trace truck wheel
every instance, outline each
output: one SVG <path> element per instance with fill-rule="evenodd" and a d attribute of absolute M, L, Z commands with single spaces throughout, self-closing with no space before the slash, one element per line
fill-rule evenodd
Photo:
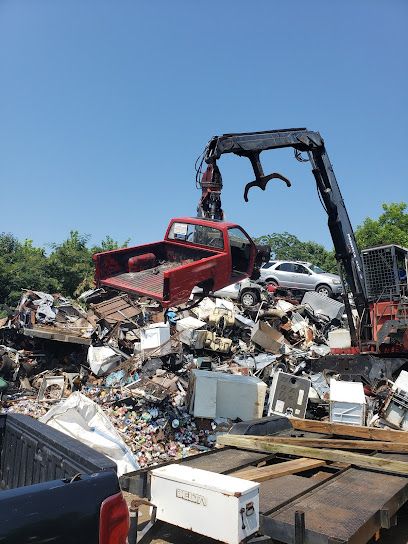
<path fill-rule="evenodd" d="M 242 305 L 246 307 L 250 307 L 256 305 L 259 299 L 259 293 L 255 290 L 247 290 L 242 293 L 240 297 L 240 301 Z"/>
<path fill-rule="evenodd" d="M 327 285 L 323 284 L 324 285 L 320 285 L 316 288 L 316 292 L 324 296 L 330 297 L 332 294 L 333 293 L 331 288 Z"/>

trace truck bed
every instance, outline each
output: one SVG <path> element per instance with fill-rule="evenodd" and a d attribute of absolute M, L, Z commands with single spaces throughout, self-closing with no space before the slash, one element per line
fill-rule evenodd
<path fill-rule="evenodd" d="M 163 293 L 164 287 L 164 272 L 178 267 L 182 264 L 186 264 L 194 261 L 190 260 L 183 263 L 175 262 L 167 262 L 151 269 L 144 270 L 137 272 L 125 272 L 106 279 L 101 281 L 101 284 L 118 289 L 129 292 L 133 291 L 150 293 L 160 297 Z"/>
<path fill-rule="evenodd" d="M 164 241 L 135 247 L 115 250 L 94 255 L 94 260 L 96 264 L 96 285 L 104 286 L 134 294 L 155 298 L 165 305 L 169 303 L 169 299 L 181 301 L 188 299 L 193 288 L 203 275 L 205 280 L 208 274 L 202 272 L 209 269 L 205 266 L 212 263 L 212 259 L 219 258 L 220 252 L 205 248 L 200 248 L 169 241 Z M 174 274 L 178 275 L 175 281 Z M 177 295 L 173 297 L 176 290 Z M 168 282 L 166 287 L 166 277 Z"/>

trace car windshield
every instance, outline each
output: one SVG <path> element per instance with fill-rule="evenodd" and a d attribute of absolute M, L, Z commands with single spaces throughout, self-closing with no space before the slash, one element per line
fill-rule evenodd
<path fill-rule="evenodd" d="M 323 270 L 322 269 L 315 265 L 310 265 L 309 268 L 314 272 L 318 274 L 322 274 L 327 272 Z"/>
<path fill-rule="evenodd" d="M 168 236 L 169 240 L 179 240 L 190 243 L 203 245 L 209 247 L 221 249 L 224 247 L 222 231 L 216 228 L 204 225 L 199 225 L 181 222 L 174 222 L 171 227 Z"/>
<path fill-rule="evenodd" d="M 267 269 L 276 264 L 276 261 L 270 261 L 266 263 L 261 266 L 262 267 L 260 268 Z"/>

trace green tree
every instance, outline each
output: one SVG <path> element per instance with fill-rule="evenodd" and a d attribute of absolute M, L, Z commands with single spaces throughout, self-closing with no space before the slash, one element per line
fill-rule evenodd
<path fill-rule="evenodd" d="M 329 272 L 337 272 L 337 266 L 333 251 L 329 251 L 322 245 L 312 241 L 301 241 L 294 235 L 287 232 L 281 233 L 274 233 L 262 236 L 256 239 L 256 243 L 271 245 L 271 257 L 275 259 L 284 260 L 293 260 L 306 261 L 316 265 Z"/>
<path fill-rule="evenodd" d="M 367 217 L 361 225 L 357 227 L 355 234 L 360 249 L 383 244 L 397 244 L 408 248 L 408 215 L 407 211 L 408 205 L 404 202 L 397 203 L 383 204 L 382 207 L 384 211 L 377 219 Z"/>
<path fill-rule="evenodd" d="M 52 244 L 52 251 L 48 258 L 48 268 L 49 276 L 55 278 L 61 286 L 62 293 L 69 296 L 73 296 L 79 285 L 83 282 L 91 283 L 93 275 L 92 256 L 91 251 L 87 246 L 90 236 L 81 234 L 77 231 L 71 231 L 69 237 L 60 244 Z"/>
<path fill-rule="evenodd" d="M 116 249 L 127 246 L 128 240 L 121 244 L 108 235 L 102 240 L 100 244 L 90 248 L 88 246 L 90 236 L 81 234 L 77 231 L 71 231 L 69 237 L 61 243 L 52 245 L 52 251 L 48 259 L 48 268 L 50 277 L 56 278 L 61 286 L 62 293 L 68 296 L 77 296 L 82 292 L 94 286 L 94 265 L 92 259 L 92 255 L 98 252 Z"/>
<path fill-rule="evenodd" d="M 19 246 L 19 240 L 11 234 L 2 232 L 0 235 L 0 305 L 5 305 L 7 297 L 9 296 L 11 289 L 12 274 L 10 266 L 13 258 L 13 255 Z"/>
<path fill-rule="evenodd" d="M 94 268 L 92 257 L 93 253 L 115 249 L 127 246 L 129 239 L 121 244 L 108 235 L 96 247 L 88 248 L 89 236 L 81 234 L 77 231 L 71 231 L 69 237 L 61 243 L 51 245 L 51 252 L 48 256 L 43 248 L 35 247 L 30 239 L 21 242 L 13 235 L 9 233 L 0 233 L 0 312 L 14 307 L 18 301 L 24 288 L 54 293 L 59 292 L 67 296 L 74 296 L 93 286 Z"/>
<path fill-rule="evenodd" d="M 93 246 L 91 249 L 92 254 L 100 252 L 112 250 L 121 248 L 125 247 L 129 247 L 128 246 L 130 239 L 125 240 L 123 243 L 119 243 L 119 242 L 114 240 L 111 236 L 107 235 L 106 235 L 104 239 L 101 241 L 100 245 Z"/>
<path fill-rule="evenodd" d="M 44 249 L 34 247 L 31 240 L 25 240 L 22 244 L 12 235 L 4 233 L 0 235 L 0 303 L 9 306 L 13 306 L 17 303 L 24 288 L 51 292 L 59 290 L 60 286 L 58 282 L 55 278 L 49 276 L 47 268 L 47 258 Z"/>

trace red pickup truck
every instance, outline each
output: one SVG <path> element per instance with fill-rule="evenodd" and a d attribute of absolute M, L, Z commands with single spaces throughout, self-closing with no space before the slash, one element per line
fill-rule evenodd
<path fill-rule="evenodd" d="M 174 218 L 170 222 L 163 241 L 95 254 L 93 258 L 95 265 L 95 279 L 98 287 L 104 286 L 134 294 L 151 297 L 161 302 L 164 308 L 188 301 L 192 290 L 196 286 L 203 288 L 204 292 L 217 290 L 252 275 L 259 251 L 249 236 L 238 224 L 194 218 Z"/>

